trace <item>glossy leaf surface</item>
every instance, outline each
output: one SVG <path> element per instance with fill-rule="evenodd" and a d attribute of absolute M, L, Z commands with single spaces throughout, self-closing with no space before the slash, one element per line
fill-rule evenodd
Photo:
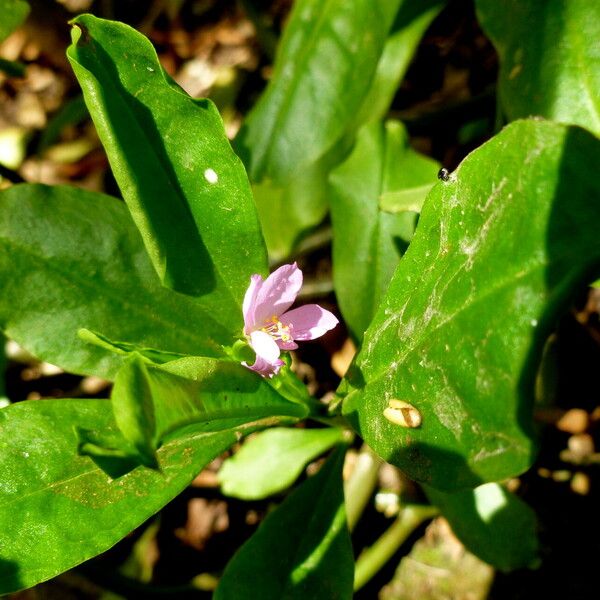
<path fill-rule="evenodd" d="M 534 380 L 543 345 L 557 317 L 580 286 L 593 279 L 600 266 L 600 240 L 594 225 L 600 218 L 600 184 L 596 174 L 600 171 L 599 141 L 584 130 L 541 121 L 517 121 L 466 158 L 447 182 L 439 182 L 427 197 L 415 235 L 366 334 L 363 347 L 340 390 L 345 396 L 344 412 L 374 451 L 418 480 L 448 491 L 516 475 L 529 467 L 534 455 L 531 416 Z M 401 407 L 412 408 L 420 418 L 420 427 L 407 427 Z"/>
<path fill-rule="evenodd" d="M 82 328 L 100 331 L 109 338 L 178 353 L 213 356 L 221 354 L 219 344 L 230 344 L 234 334 L 213 319 L 210 306 L 162 287 L 150 263 L 141 239 L 124 204 L 109 196 L 64 186 L 18 185 L 0 193 L 0 278 L 3 282 L 0 298 L 0 326 L 8 335 L 37 356 L 72 372 L 112 377 L 122 360 L 118 355 L 79 339 L 78 331 Z"/>
<path fill-rule="evenodd" d="M 116 431 L 109 400 L 45 400 L 19 403 L 0 410 L 0 468 L 2 475 L 0 496 L 0 592 L 5 593 L 34 585 L 74 566 L 106 550 L 160 509 L 181 491 L 205 465 L 237 440 L 236 432 L 231 430 L 214 433 L 199 433 L 168 442 L 158 452 L 161 472 L 140 467 L 117 479 L 111 479 L 90 458 L 77 455 L 76 426 L 92 431 Z"/>
<path fill-rule="evenodd" d="M 313 598 L 317 600 L 346 600 L 352 598 L 353 576 L 354 563 L 350 538 L 346 525 L 342 478 L 342 470 L 345 451 L 338 448 L 317 474 L 311 477 L 296 490 L 273 512 L 267 517 L 258 530 L 234 556 L 226 568 L 215 594 L 215 600 L 252 600 L 258 597 L 265 600 L 298 599 Z"/>
<path fill-rule="evenodd" d="M 535 115 L 562 122 L 580 125 L 600 136 L 600 15 L 599 7 L 588 0 L 476 0 L 479 22 L 493 42 L 500 57 L 499 96 L 502 109 L 510 120 Z"/>
<path fill-rule="evenodd" d="M 422 201 L 433 182 L 439 166 L 435 161 L 419 154 L 410 147 L 405 129 L 400 122 L 389 121 L 385 124 L 378 122 L 371 123 L 360 130 L 356 144 L 350 156 L 331 175 L 332 192 L 331 207 L 333 230 L 333 261 L 335 290 L 341 310 L 356 340 L 361 340 L 387 287 L 402 254 L 410 243 L 418 215 L 412 210 L 393 215 L 382 212 L 379 206 L 382 198 L 388 194 L 401 192 L 410 193 Z M 407 208 L 420 208 L 418 201 Z"/>
<path fill-rule="evenodd" d="M 82 88 L 86 102 L 110 161 L 113 172 L 162 282 L 178 291 L 194 295 L 211 295 L 220 302 L 217 308 L 220 319 L 234 322 L 251 274 L 266 273 L 266 256 L 250 188 L 243 166 L 233 151 L 226 137 L 220 115 L 210 100 L 194 100 L 177 86 L 162 69 L 152 45 L 143 35 L 126 25 L 83 15 L 74 19 L 73 42 L 68 51 L 68 56 Z"/>
<path fill-rule="evenodd" d="M 232 456 L 225 460 L 219 472 L 219 479 L 223 493 L 227 495 L 248 500 L 261 499 L 285 490 L 299 477 L 307 463 L 316 458 L 334 445 L 343 441 L 344 431 L 336 428 L 311 429 L 273 428 L 256 435 L 244 443 L 241 449 Z"/>
<path fill-rule="evenodd" d="M 496 483 L 489 483 L 470 490 L 450 494 L 428 489 L 427 494 L 431 502 L 437 505 L 450 524 L 454 533 L 471 552 L 489 564 L 503 571 L 507 571 L 533 566 L 538 559 L 537 519 L 535 513 L 525 502 Z"/>

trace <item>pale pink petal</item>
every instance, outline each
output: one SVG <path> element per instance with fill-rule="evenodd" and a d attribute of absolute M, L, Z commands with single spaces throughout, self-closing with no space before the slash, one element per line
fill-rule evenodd
<path fill-rule="evenodd" d="M 263 359 L 269 363 L 274 364 L 279 358 L 280 354 L 280 350 L 274 339 L 268 334 L 262 331 L 253 331 L 250 335 L 250 345 L 255 352 L 257 356 Z"/>
<path fill-rule="evenodd" d="M 250 279 L 250 284 L 245 294 L 243 302 L 243 313 L 245 328 L 244 326 L 244 331 L 247 335 L 256 326 L 254 316 L 256 305 L 256 297 L 263 283 L 263 278 L 257 274 L 253 274 Z"/>
<path fill-rule="evenodd" d="M 284 362 L 279 359 L 280 350 L 273 338 L 266 333 L 261 331 L 255 331 L 250 334 L 250 345 L 256 353 L 256 359 L 254 365 L 249 365 L 245 362 L 241 362 L 246 367 L 257 372 L 264 377 L 271 377 L 277 374 Z"/>
<path fill-rule="evenodd" d="M 280 315 L 286 311 L 294 302 L 302 285 L 303 278 L 302 271 L 298 268 L 296 263 L 284 265 L 272 273 L 261 285 L 256 296 L 254 315 L 254 320 L 257 326 L 266 323 L 271 317 Z"/>
<path fill-rule="evenodd" d="M 332 313 L 315 304 L 308 304 L 287 312 L 280 317 L 282 324 L 289 327 L 291 336 L 295 340 L 311 340 L 319 337 L 336 326 L 339 321 Z"/>
<path fill-rule="evenodd" d="M 294 342 L 292 340 L 284 341 L 280 339 L 277 339 L 275 340 L 278 346 L 281 350 L 289 351 L 290 350 L 296 350 L 299 346 Z"/>
<path fill-rule="evenodd" d="M 244 361 L 242 365 L 258 373 L 263 377 L 271 378 L 275 375 L 277 375 L 281 367 L 285 364 L 282 360 L 278 359 L 274 364 L 269 363 L 263 359 L 257 356 L 254 365 L 249 365 Z"/>

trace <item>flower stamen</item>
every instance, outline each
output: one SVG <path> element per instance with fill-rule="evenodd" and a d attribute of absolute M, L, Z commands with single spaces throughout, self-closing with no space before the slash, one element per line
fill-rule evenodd
<path fill-rule="evenodd" d="M 284 342 L 289 342 L 292 338 L 290 334 L 290 326 L 284 325 L 276 315 L 273 315 L 269 321 L 269 324 L 261 328 L 261 330 L 267 333 L 275 339 L 280 340 Z"/>

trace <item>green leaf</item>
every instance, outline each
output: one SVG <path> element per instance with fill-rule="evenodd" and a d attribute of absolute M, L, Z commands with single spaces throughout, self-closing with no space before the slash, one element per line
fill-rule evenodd
<path fill-rule="evenodd" d="M 228 565 L 214 595 L 215 600 L 242 600 L 249 599 L 274 600 L 287 599 L 344 600 L 352 598 L 353 576 L 353 559 L 350 538 L 346 526 L 342 478 L 342 471 L 345 449 L 341 448 L 334 453 L 317 474 L 311 477 L 296 490 L 273 512 L 268 516 L 254 535 L 234 556 Z"/>
<path fill-rule="evenodd" d="M 275 391 L 269 382 L 235 362 L 197 357 L 188 357 L 158 366 L 150 364 L 137 353 L 132 353 L 128 358 L 116 378 L 111 398 L 116 423 L 124 438 L 121 443 L 112 436 L 104 440 L 100 435 L 91 440 L 86 430 L 82 437 L 82 443 L 93 443 L 88 453 L 93 456 L 114 453 L 134 460 L 148 467 L 156 468 L 156 450 L 167 440 L 192 433 L 217 431 L 239 427 L 246 427 L 260 419 L 268 419 L 271 425 L 284 421 L 292 423 L 307 416 L 308 408 L 305 404 L 289 401 Z"/>
<path fill-rule="evenodd" d="M 600 136 L 600 51 L 596 42 L 600 37 L 600 11 L 590 6 L 589 0 L 503 0 L 476 0 L 479 22 L 494 44 L 500 57 L 499 92 L 500 105 L 509 120 L 535 115 L 562 122 L 580 125 Z"/>
<path fill-rule="evenodd" d="M 411 246 L 399 265 L 364 340 L 363 346 L 339 392 L 345 396 L 343 411 L 363 438 L 381 457 L 405 470 L 413 478 L 440 489 L 454 490 L 516 475 L 529 467 L 534 455 L 531 408 L 536 371 L 547 335 L 579 286 L 593 279 L 600 264 L 600 241 L 595 224 L 600 220 L 600 205 L 592 200 L 600 197 L 600 141 L 581 129 L 537 120 L 515 122 L 466 158 L 447 182 L 439 182 L 428 196 Z M 407 418 L 413 426 L 402 426 Z"/>
<path fill-rule="evenodd" d="M 345 140 L 314 163 L 307 165 L 303 171 L 284 184 L 277 183 L 269 179 L 265 179 L 260 183 L 253 185 L 257 209 L 271 260 L 280 262 L 288 257 L 303 234 L 323 221 L 327 213 L 331 191 L 328 180 L 331 169 L 339 163 L 347 153 L 349 141 Z"/>
<path fill-rule="evenodd" d="M 438 163 L 417 153 L 410 146 L 406 132 L 400 121 L 372 122 L 360 130 L 355 147 L 346 161 L 333 171 L 330 180 L 332 185 L 331 212 L 334 235 L 333 244 L 334 283 L 337 297 L 343 316 L 356 340 L 361 340 L 363 333 L 367 328 L 386 289 L 402 254 L 410 242 L 418 216 L 413 211 L 394 215 L 382 213 L 378 205 L 387 195 L 407 191 L 422 199 L 435 180 Z"/>
<path fill-rule="evenodd" d="M 359 0 L 349 3 L 344 0 L 329 0 L 324 4 L 319 0 L 300 0 L 295 3 L 279 48 L 273 76 L 265 92 L 248 117 L 236 140 L 236 147 L 243 158 L 253 182 L 259 182 L 266 178 L 278 183 L 288 183 L 324 155 L 341 139 L 367 94 L 400 2 L 400 0 Z"/>
<path fill-rule="evenodd" d="M 227 495 L 247 500 L 261 499 L 285 490 L 300 476 L 306 464 L 319 456 L 336 444 L 344 441 L 344 430 L 337 428 L 307 429 L 274 428 L 257 434 L 246 442 L 236 454 L 225 460 L 219 472 L 219 479 L 223 493 Z"/>
<path fill-rule="evenodd" d="M 133 353 L 136 353 L 153 363 L 160 364 L 185 357 L 185 354 L 165 351 L 152 348 L 145 348 L 132 343 L 111 341 L 101 334 L 83 328 L 78 331 L 78 336 L 81 340 L 122 356 L 127 356 Z"/>
<path fill-rule="evenodd" d="M 379 207 L 382 211 L 396 214 L 408 211 L 420 213 L 427 194 L 432 188 L 435 182 L 432 182 L 421 185 L 416 185 L 402 190 L 386 192 L 381 194 L 379 202 Z"/>
<path fill-rule="evenodd" d="M 199 433 L 167 442 L 158 452 L 161 472 L 140 467 L 117 479 L 112 479 L 88 458 L 77 455 L 76 425 L 92 431 L 112 431 L 117 434 L 108 400 L 46 400 L 21 402 L 0 410 L 0 470 L 3 474 L 0 495 L 0 593 L 7 593 L 32 586 L 72 567 L 106 550 L 155 513 L 185 488 L 206 464 L 238 440 L 235 429 L 214 433 Z"/>
<path fill-rule="evenodd" d="M 489 483 L 472 490 L 467 490 L 451 494 L 447 494 L 428 488 L 426 491 L 430 501 L 438 506 L 443 515 L 448 521 L 454 533 L 471 552 L 486 562 L 503 571 L 507 571 L 532 566 L 539 560 L 538 554 L 537 523 L 535 512 L 522 500 L 496 483 Z"/>
<path fill-rule="evenodd" d="M 192 295 L 210 295 L 219 300 L 221 317 L 234 321 L 252 273 L 267 273 L 266 256 L 250 188 L 243 166 L 232 150 L 226 137 L 220 116 L 211 101 L 193 99 L 177 86 L 162 69 L 151 43 L 141 34 L 124 24 L 82 15 L 73 20 L 72 43 L 67 54 L 83 90 L 85 100 L 108 156 L 115 176 L 157 272 L 164 285 Z"/>
<path fill-rule="evenodd" d="M 28 2 L 21 0 L 0 0 L 0 13 L 1 17 L 0 22 L 0 43 L 6 38 L 16 29 L 20 26 L 30 12 L 30 8 Z"/>
<path fill-rule="evenodd" d="M 112 405 L 116 424 L 126 440 L 132 444 L 141 460 L 141 464 L 151 468 L 157 468 L 158 464 L 156 456 L 157 443 L 156 436 L 156 419 L 154 402 L 155 400 L 148 371 L 142 358 L 137 353 L 133 353 L 125 361 L 123 366 L 117 374 L 111 396 Z M 174 384 L 171 391 L 175 392 L 176 386 Z"/>
<path fill-rule="evenodd" d="M 214 356 L 222 354 L 220 344 L 230 344 L 242 327 L 241 311 L 238 318 L 238 330 L 228 330 L 214 319 L 217 308 L 162 287 L 149 261 L 140 237 L 123 203 L 104 195 L 64 186 L 18 185 L 0 193 L 0 279 L 3 283 L 0 293 L 0 327 L 12 338 L 38 357 L 76 373 L 113 377 L 123 358 L 96 346 L 86 343 L 77 336 L 80 329 L 100 330 L 110 338 L 177 353 Z"/>
<path fill-rule="evenodd" d="M 445 5 L 447 0 L 402 0 L 389 35 L 378 63 L 376 71 L 368 93 L 362 104 L 361 108 L 356 115 L 355 122 L 357 126 L 384 118 L 415 53 L 423 35 L 433 20 Z"/>

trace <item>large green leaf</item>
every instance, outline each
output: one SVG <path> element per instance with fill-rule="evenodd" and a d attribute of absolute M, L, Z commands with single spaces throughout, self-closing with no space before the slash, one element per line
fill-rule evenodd
<path fill-rule="evenodd" d="M 219 472 L 219 480 L 223 491 L 226 495 L 249 500 L 264 498 L 286 489 L 299 477 L 307 463 L 344 440 L 344 430 L 332 427 L 320 429 L 274 428 L 259 433 L 244 443 L 241 449 L 231 457 L 225 460 Z"/>
<path fill-rule="evenodd" d="M 447 182 L 439 182 L 427 197 L 413 241 L 398 267 L 387 292 L 365 337 L 363 347 L 339 392 L 346 395 L 343 410 L 364 439 L 380 456 L 405 470 L 411 477 L 435 487 L 450 490 L 517 475 L 530 465 L 536 447 L 532 439 L 531 406 L 536 369 L 547 334 L 577 288 L 599 273 L 600 243 L 596 225 L 600 218 L 600 142 L 582 129 L 537 120 L 517 121 L 466 158 Z"/>
<path fill-rule="evenodd" d="M 390 121 L 386 123 L 374 122 L 363 127 L 359 132 L 356 145 L 348 159 L 332 172 L 330 180 L 332 185 L 331 210 L 333 229 L 333 262 L 335 291 L 342 313 L 356 340 L 360 340 L 372 319 L 402 254 L 410 242 L 418 216 L 414 210 L 421 210 L 417 200 L 412 210 L 393 215 L 381 212 L 379 206 L 382 196 L 391 192 L 416 192 L 415 198 L 422 200 L 435 181 L 438 163 L 411 150 L 405 129 L 400 122 Z"/>
<path fill-rule="evenodd" d="M 531 115 L 538 115 L 566 123 L 578 124 L 600 135 L 600 46 L 597 42 L 600 37 L 600 11 L 596 3 L 584 0 L 476 0 L 476 6 L 480 23 L 493 42 L 500 56 L 499 95 L 502 109 L 510 120 Z"/>
<path fill-rule="evenodd" d="M 215 356 L 220 354 L 219 344 L 231 344 L 235 329 L 227 329 L 214 319 L 217 308 L 162 287 L 149 261 L 140 236 L 133 224 L 124 204 L 111 197 L 64 186 L 19 185 L 2 192 L 0 196 L 0 278 L 3 283 L 0 292 L 0 328 L 36 356 L 76 373 L 89 373 L 112 377 L 122 359 L 111 352 L 81 340 L 76 333 L 81 328 L 103 331 L 109 338 L 186 354 Z M 237 327 L 241 331 L 242 319 L 240 310 Z"/>
<path fill-rule="evenodd" d="M 219 314 L 234 320 L 252 273 L 266 273 L 266 256 L 250 188 L 244 169 L 227 140 L 220 116 L 210 100 L 194 100 L 177 86 L 162 69 L 152 46 L 144 36 L 124 24 L 84 15 L 73 20 L 73 42 L 68 51 L 68 56 L 83 90 L 85 100 L 107 153 L 116 179 L 143 239 L 154 266 L 164 284 L 179 291 L 195 295 L 211 294 L 220 300 Z"/>
<path fill-rule="evenodd" d="M 506 571 L 533 566 L 538 559 L 537 521 L 535 513 L 525 502 L 496 483 L 489 483 L 472 490 L 467 490 L 449 494 L 427 488 L 426 492 L 430 500 L 439 507 L 442 514 L 449 522 L 455 534 L 472 553 L 498 569 Z"/>
<path fill-rule="evenodd" d="M 29 13 L 30 9 L 28 2 L 24 0 L 0 0 L 0 43 L 14 30 L 23 22 Z"/>
<path fill-rule="evenodd" d="M 211 433 L 199 433 L 170 441 L 158 451 L 160 472 L 140 467 L 117 479 L 111 479 L 87 457 L 77 455 L 77 440 L 74 426 L 81 426 L 93 431 L 116 431 L 109 400 L 46 400 L 17 403 L 0 411 L 0 594 L 32 586 L 74 566 L 106 550 L 151 516 L 181 491 L 208 462 L 236 442 L 239 434 L 234 430 Z"/>
<path fill-rule="evenodd" d="M 353 558 L 350 538 L 346 525 L 342 477 L 342 470 L 345 452 L 341 447 L 330 458 L 316 475 L 311 477 L 296 490 L 273 512 L 268 516 L 254 535 L 234 556 L 228 565 L 214 596 L 215 600 L 277 600 L 284 599 L 346 600 L 352 598 L 353 576 Z"/>
<path fill-rule="evenodd" d="M 259 182 L 265 178 L 270 179 L 277 183 L 288 182 L 321 157 L 341 139 L 348 125 L 352 122 L 368 91 L 388 34 L 401 0 L 357 0 L 350 3 L 344 0 L 298 0 L 295 4 L 278 51 L 273 76 L 265 92 L 248 117 L 236 141 L 236 145 L 246 164 L 252 181 Z"/>

